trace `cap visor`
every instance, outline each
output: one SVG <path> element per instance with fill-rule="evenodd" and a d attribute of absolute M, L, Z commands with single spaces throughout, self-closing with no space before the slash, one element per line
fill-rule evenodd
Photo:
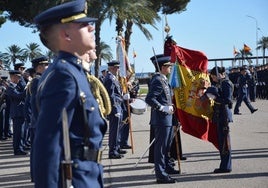
<path fill-rule="evenodd" d="M 99 19 L 96 18 L 86 17 L 82 18 L 76 20 L 71 21 L 73 22 L 78 23 L 84 23 L 95 22 Z"/>

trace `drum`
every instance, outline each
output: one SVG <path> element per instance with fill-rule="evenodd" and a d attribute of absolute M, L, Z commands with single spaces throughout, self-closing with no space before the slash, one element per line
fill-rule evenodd
<path fill-rule="evenodd" d="M 140 115 L 142 114 L 146 111 L 147 105 L 146 103 L 143 99 L 137 98 L 133 100 L 135 101 L 131 103 L 130 102 L 131 112 L 134 114 Z"/>

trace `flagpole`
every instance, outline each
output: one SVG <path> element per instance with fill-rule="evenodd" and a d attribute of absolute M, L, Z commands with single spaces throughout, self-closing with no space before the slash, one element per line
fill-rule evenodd
<path fill-rule="evenodd" d="M 120 35 L 118 37 L 118 45 L 120 44 L 121 45 L 120 47 L 121 53 L 120 55 L 118 51 L 118 58 L 118 59 L 120 63 L 120 69 L 122 68 L 123 72 L 120 73 L 120 83 L 122 87 L 124 95 L 125 94 L 129 94 L 128 87 L 128 83 L 127 85 L 128 80 L 127 71 L 127 67 L 122 67 L 126 65 L 125 61 L 128 61 L 125 59 L 128 59 L 126 55 L 125 48 L 122 44 L 123 37 Z M 131 145 L 132 154 L 134 154 L 134 146 L 133 137 L 132 124 L 131 115 L 130 104 L 129 100 L 130 99 L 126 100 L 127 105 L 128 119 L 129 132 Z M 130 74 L 129 78 L 131 77 L 133 73 L 131 71 L 131 76 Z M 118 47 L 117 49 L 117 50 L 120 48 Z M 123 56 L 121 57 L 119 57 L 119 56 Z"/>

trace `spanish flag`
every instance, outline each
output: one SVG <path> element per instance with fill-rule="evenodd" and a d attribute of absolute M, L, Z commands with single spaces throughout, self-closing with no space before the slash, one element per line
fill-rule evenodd
<path fill-rule="evenodd" d="M 243 49 L 245 53 L 249 53 L 251 50 L 251 48 L 245 44 L 244 43 L 244 48 Z"/>
<path fill-rule="evenodd" d="M 181 123 L 182 129 L 184 132 L 200 139 L 211 142 L 218 150 L 218 146 L 219 147 L 218 143 L 216 126 L 211 122 L 213 110 L 212 109 L 212 102 L 208 98 L 203 95 L 210 82 L 210 81 L 207 69 L 208 61 L 206 55 L 199 51 L 196 51 L 180 47 L 173 44 L 171 52 L 171 62 L 173 62 L 178 66 L 177 68 L 181 83 L 179 87 L 173 89 L 174 93 L 175 102 L 176 110 L 176 115 Z"/>

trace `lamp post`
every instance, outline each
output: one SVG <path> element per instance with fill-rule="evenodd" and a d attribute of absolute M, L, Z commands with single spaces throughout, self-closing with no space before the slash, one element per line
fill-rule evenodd
<path fill-rule="evenodd" d="M 259 27 L 258 29 L 258 23 L 256 18 L 252 16 L 248 15 L 246 15 L 246 16 L 255 20 L 256 26 L 256 65 L 258 65 L 258 52 L 257 48 L 258 44 L 258 31 Z"/>

